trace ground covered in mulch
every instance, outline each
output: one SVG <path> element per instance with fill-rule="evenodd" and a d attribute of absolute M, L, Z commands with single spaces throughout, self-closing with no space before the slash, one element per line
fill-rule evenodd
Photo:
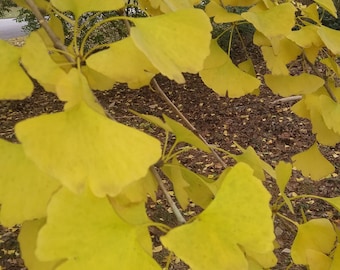
<path fill-rule="evenodd" d="M 311 126 L 309 122 L 296 116 L 290 111 L 290 107 L 296 101 L 274 103 L 279 97 L 274 95 L 263 86 L 258 96 L 248 95 L 238 99 L 232 99 L 218 96 L 205 86 L 197 75 L 186 75 L 186 84 L 178 85 L 161 76 L 157 77 L 158 82 L 166 94 L 209 143 L 220 147 L 232 153 L 240 153 L 237 149 L 235 142 L 243 147 L 252 146 L 263 159 L 273 166 L 281 160 L 290 161 L 291 156 L 308 148 L 314 143 L 315 138 L 311 131 Z M 117 85 L 111 91 L 101 92 L 96 92 L 98 99 L 110 115 L 120 122 L 140 129 L 160 139 L 164 138 L 162 131 L 129 112 L 130 108 L 141 113 L 160 116 L 164 113 L 175 119 L 180 119 L 162 98 L 155 91 L 146 87 L 138 91 L 129 89 L 124 85 Z M 37 83 L 33 96 L 23 101 L 0 101 L 0 137 L 12 141 L 16 141 L 13 130 L 14 124 L 23 119 L 44 113 L 50 113 L 62 110 L 63 104 L 52 94 L 43 91 Z M 338 177 L 340 148 L 323 147 L 322 150 L 326 156 L 336 167 L 335 173 L 328 178 L 318 182 L 314 182 L 303 177 L 298 171 L 294 171 L 293 179 L 287 188 L 287 195 L 292 196 L 299 194 L 313 194 L 328 197 L 340 196 L 340 181 Z M 3 270 L 15 270 L 24 269 L 16 239 L 20 227 L 6 229 L 0 227 L 0 264 Z M 290 263 L 289 249 L 297 229 L 290 224 L 281 220 L 276 225 L 275 231 L 279 247 L 276 252 L 280 262 L 274 269 L 285 269 Z M 181 157 L 181 162 L 196 172 L 206 175 L 218 175 L 223 169 L 222 165 L 213 157 L 201 152 L 192 152 Z M 307 219 L 322 217 L 329 218 L 336 223 L 340 224 L 340 214 L 322 202 L 310 199 L 304 199 L 295 203 L 298 223 L 302 220 L 300 209 L 306 214 Z M 148 212 L 153 220 L 164 222 L 174 225 L 176 221 L 161 193 L 158 201 L 149 203 Z M 275 199 L 278 194 L 278 190 L 273 180 L 268 179 L 265 184 Z M 166 252 L 161 247 L 155 250 L 155 258 L 162 263 Z M 187 269 L 183 263 L 174 260 L 170 269 Z M 198 209 L 194 205 L 185 211 L 185 217 L 190 218 Z M 258 74 L 263 74 L 265 70 L 259 59 L 256 67 Z M 158 230 L 152 230 L 155 245 L 159 247 Z M 224 156 L 226 164 L 231 165 L 233 161 Z M 287 209 L 283 209 L 283 215 L 292 216 Z M 258 51 L 253 51 L 254 58 L 260 59 Z M 294 266 L 290 269 L 305 269 L 302 267 Z"/>

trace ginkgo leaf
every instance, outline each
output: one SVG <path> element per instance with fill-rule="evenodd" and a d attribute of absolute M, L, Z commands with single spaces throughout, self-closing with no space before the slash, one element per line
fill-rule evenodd
<path fill-rule="evenodd" d="M 52 270 L 56 269 L 56 267 L 61 261 L 55 261 L 43 262 L 37 259 L 36 254 L 35 256 L 36 243 L 39 231 L 46 221 L 45 219 L 39 219 L 37 220 L 27 221 L 22 224 L 18 238 L 20 245 L 20 253 L 25 263 L 25 265 L 28 269 L 41 270 Z"/>
<path fill-rule="evenodd" d="M 169 78 L 174 80 L 179 83 L 185 82 L 182 72 L 198 73 L 203 67 L 204 60 L 209 53 L 209 44 L 211 37 L 210 31 L 212 30 L 209 18 L 201 9 L 184 9 L 158 16 L 147 18 L 135 18 L 131 19 L 135 26 L 131 28 L 131 36 L 135 44 L 147 57 L 150 61 L 161 73 Z"/>
<path fill-rule="evenodd" d="M 284 97 L 288 97 L 294 95 L 299 95 L 312 93 L 314 92 L 324 85 L 324 80 L 317 76 L 311 74 L 305 73 L 296 76 L 284 75 L 277 75 L 265 74 L 264 76 L 265 82 L 270 89 L 276 94 L 278 94 Z"/>
<path fill-rule="evenodd" d="M 295 14 L 296 8 L 290 3 L 286 3 L 275 6 L 277 7 L 269 9 L 265 11 L 255 12 L 249 11 L 241 14 L 242 17 L 254 25 L 257 30 L 261 32 L 266 36 L 270 38 L 276 36 L 287 35 L 291 30 L 295 24 Z"/>
<path fill-rule="evenodd" d="M 319 48 L 323 46 L 323 43 L 320 37 L 317 32 L 319 28 L 315 25 L 308 25 L 303 27 L 299 30 L 297 31 L 291 31 L 287 36 L 287 38 L 293 41 L 298 45 L 301 47 L 305 48 L 309 48 L 313 46 L 314 46 Z"/>
<path fill-rule="evenodd" d="M 311 250 L 319 252 L 324 254 L 328 254 L 334 247 L 336 239 L 336 234 L 333 227 L 331 223 L 328 219 L 313 219 L 303 224 L 298 226 L 298 231 L 292 246 L 291 251 L 291 255 L 293 260 L 295 264 L 299 264 L 310 265 L 310 256 L 309 251 Z"/>
<path fill-rule="evenodd" d="M 320 26 L 318 33 L 321 39 L 327 47 L 327 48 L 331 50 L 335 55 L 340 54 L 340 32 L 339 30 L 335 30 L 324 26 Z"/>
<path fill-rule="evenodd" d="M 331 198 L 319 197 L 319 198 L 329 203 L 330 204 L 340 212 L 340 196 L 338 197 Z"/>
<path fill-rule="evenodd" d="M 112 89 L 116 81 L 93 69 L 88 65 L 86 65 L 81 67 L 81 71 L 82 73 L 86 78 L 88 82 L 89 87 L 94 90 L 107 90 Z M 113 64 L 112 67 L 114 66 Z"/>
<path fill-rule="evenodd" d="M 337 245 L 337 247 L 334 252 L 333 262 L 332 263 L 330 268 L 328 269 L 331 270 L 336 270 L 340 268 L 340 245 Z"/>
<path fill-rule="evenodd" d="M 104 109 L 101 106 L 97 101 L 93 93 L 88 84 L 88 82 L 84 76 L 79 69 L 73 68 L 67 73 L 61 76 L 59 81 L 56 86 L 56 92 L 60 100 L 66 102 L 65 107 L 64 105 L 64 110 L 69 110 L 76 106 L 77 106 L 81 103 L 84 103 L 100 114 L 105 115 Z"/>
<path fill-rule="evenodd" d="M 36 254 L 38 258 L 43 261 L 53 261 L 63 259 L 63 262 L 55 269 L 60 270 L 101 269 L 106 270 L 118 268 L 123 270 L 140 269 L 146 270 L 155 269 L 159 270 L 161 269 L 151 256 L 151 241 L 148 230 L 146 226 L 135 226 L 127 223 L 120 218 L 114 211 L 107 198 L 98 198 L 85 191 L 83 194 L 75 195 L 64 188 L 55 194 L 50 203 L 48 209 L 48 216 L 47 221 L 40 231 L 38 237 Z M 149 250 L 144 249 L 145 245 L 141 241 L 149 240 Z"/>
<path fill-rule="evenodd" d="M 275 168 L 276 178 L 276 182 L 279 188 L 280 192 L 280 194 L 284 200 L 288 207 L 291 212 L 294 213 L 294 210 L 291 201 L 290 201 L 285 193 L 285 189 L 288 182 L 289 181 L 292 174 L 292 164 L 281 161 L 280 161 Z"/>
<path fill-rule="evenodd" d="M 164 118 L 166 124 L 169 126 L 176 137 L 176 141 L 179 142 L 185 142 L 190 144 L 204 151 L 209 153 L 211 151 L 208 145 L 204 142 L 196 135 L 190 130 L 185 127 L 180 123 L 174 120 L 167 116 L 167 115 L 163 114 L 163 118 Z"/>
<path fill-rule="evenodd" d="M 51 196 L 60 186 L 59 182 L 49 176 L 37 168 L 35 164 L 25 156 L 22 145 L 14 144 L 0 139 L 0 162 L 1 166 L 0 177 L 0 202 L 1 206 L 0 215 L 0 220 L 2 225 L 10 227 L 28 220 L 37 219 L 46 216 L 46 208 Z"/>
<path fill-rule="evenodd" d="M 265 180 L 265 176 L 264 171 L 268 173 L 271 176 L 275 178 L 275 172 L 271 166 L 260 158 L 255 151 L 251 146 L 247 147 L 247 149 L 242 148 L 241 146 L 234 142 L 238 148 L 242 151 L 242 155 L 231 155 L 231 157 L 235 159 L 238 162 L 243 162 L 249 165 L 254 171 L 254 176 L 255 176 L 263 181 Z"/>
<path fill-rule="evenodd" d="M 275 238 L 269 205 L 270 195 L 264 187 L 259 179 L 253 176 L 253 171 L 249 166 L 243 163 L 239 163 L 228 172 L 215 198 L 207 208 L 191 223 L 177 227 L 161 238 L 163 244 L 191 267 L 191 269 L 200 270 L 213 269 L 217 270 L 222 269 L 248 269 L 248 261 L 246 257 L 248 253 L 252 255 L 251 258 L 261 264 L 263 256 L 267 256 L 267 262 L 261 266 L 268 269 L 276 264 L 276 259 L 273 253 L 274 246 L 273 242 Z M 260 254 L 260 259 L 253 255 L 257 253 Z M 208 248 L 206 243 L 213 243 Z"/>
<path fill-rule="evenodd" d="M 0 99 L 23 99 L 31 95 L 33 91 L 33 83 L 19 64 L 19 60 L 21 56 L 21 49 L 13 46 L 3 40 L 0 40 L 0 63 L 1 61 L 0 70 L 0 78 L 1 76 L 0 85 Z M 8 76 L 9 73 L 12 76 Z"/>
<path fill-rule="evenodd" d="M 206 5 L 205 10 L 206 12 L 209 17 L 214 17 L 214 21 L 217 23 L 228 23 L 243 20 L 243 18 L 241 15 L 234 13 L 229 12 L 224 8 L 220 5 L 213 1 L 211 1 Z"/>
<path fill-rule="evenodd" d="M 130 37 L 129 37 L 122 40 L 112 43 L 109 48 L 91 55 L 86 61 L 87 66 L 91 69 L 115 81 L 123 83 L 128 83 L 129 88 L 136 89 L 146 85 L 149 85 L 150 81 L 158 71 L 150 62 L 147 58 L 135 45 Z"/>
<path fill-rule="evenodd" d="M 307 150 L 297 154 L 292 157 L 293 162 L 296 167 L 300 170 L 305 177 L 310 177 L 314 180 L 319 180 L 325 177 L 333 172 L 335 168 L 319 151 L 317 143 L 316 143 Z"/>
<path fill-rule="evenodd" d="M 165 164 L 161 169 L 170 180 L 173 184 L 176 197 L 178 200 L 182 208 L 185 209 L 188 205 L 190 199 L 196 204 L 202 207 L 202 208 L 206 208 L 211 202 L 214 197 L 212 192 L 206 182 L 202 179 L 200 175 L 196 174 L 180 164 L 177 159 L 173 159 L 171 164 Z"/>
<path fill-rule="evenodd" d="M 46 91 L 55 92 L 56 85 L 65 74 L 65 72 L 51 57 L 50 53 L 40 35 L 36 32 L 32 32 L 26 40 L 25 45 L 22 49 L 22 63 L 29 74 L 39 82 L 43 86 Z"/>
<path fill-rule="evenodd" d="M 232 98 L 237 98 L 253 92 L 260 86 L 261 82 L 256 78 L 246 73 L 233 64 L 233 63 L 229 56 L 221 49 L 216 40 L 211 41 L 210 55 L 206 59 L 204 65 L 204 69 L 198 73 L 205 84 L 218 94 L 224 97 L 228 92 L 228 96 Z"/>
<path fill-rule="evenodd" d="M 259 2 L 261 0 L 211 0 L 218 3 L 220 3 L 224 6 L 237 6 L 248 7 L 253 5 Z"/>
<path fill-rule="evenodd" d="M 340 107 L 339 103 L 333 101 L 329 96 L 323 95 L 319 97 L 322 109 L 321 113 L 325 122 L 326 126 L 334 131 L 338 134 L 340 134 Z"/>
<path fill-rule="evenodd" d="M 130 110 L 132 113 L 149 122 L 165 130 L 165 131 L 172 132 L 172 131 L 171 127 L 160 118 L 153 115 L 142 114 L 132 110 Z"/>
<path fill-rule="evenodd" d="M 263 56 L 264 60 L 266 61 L 267 67 L 271 70 L 272 74 L 277 75 L 288 75 L 289 73 L 286 65 L 297 58 L 302 52 L 300 47 L 290 40 L 286 38 L 278 37 L 280 38 L 272 38 L 271 40 L 272 46 L 262 46 L 261 49 Z"/>
<path fill-rule="evenodd" d="M 124 0 L 104 1 L 81 0 L 69 0 L 65 1 L 55 0 L 51 0 L 52 5 L 56 7 L 59 10 L 64 12 L 69 11 L 73 12 L 77 20 L 83 13 L 84 13 L 92 11 L 108 11 L 117 10 L 122 8 L 126 5 Z"/>
<path fill-rule="evenodd" d="M 193 4 L 191 0 L 180 0 L 182 1 L 174 0 L 149 0 L 151 4 L 152 7 L 156 9 L 160 9 L 163 13 L 166 13 L 182 9 L 187 8 L 192 8 L 193 6 Z"/>
<path fill-rule="evenodd" d="M 115 196 L 125 187 L 145 176 L 150 166 L 158 161 L 161 155 L 160 141 L 135 129 L 108 119 L 82 103 L 67 111 L 50 115 L 43 115 L 20 122 L 15 128 L 17 136 L 23 144 L 26 154 L 37 163 L 42 170 L 60 180 L 62 184 L 74 192 L 79 193 L 88 185 L 94 194 L 101 197 L 106 195 Z"/>
<path fill-rule="evenodd" d="M 41 10 L 45 10 L 49 8 L 50 4 L 49 1 L 45 0 L 34 0 L 34 4 L 40 8 Z M 28 6 L 25 0 L 11 0 L 19 6 L 27 9 L 30 9 L 29 4 Z"/>
<path fill-rule="evenodd" d="M 253 43 L 258 46 L 266 46 L 270 47 L 272 44 L 270 40 L 259 31 L 257 30 L 255 30 L 253 37 Z"/>
<path fill-rule="evenodd" d="M 337 10 L 335 6 L 333 1 L 331 0 L 315 0 L 314 2 L 316 3 L 330 13 L 330 14 L 336 18 L 337 18 Z"/>
<path fill-rule="evenodd" d="M 322 24 L 321 23 L 319 16 L 319 12 L 318 10 L 319 8 L 317 4 L 315 3 L 313 3 L 304 8 L 301 8 L 302 14 L 311 19 L 318 25 Z"/>

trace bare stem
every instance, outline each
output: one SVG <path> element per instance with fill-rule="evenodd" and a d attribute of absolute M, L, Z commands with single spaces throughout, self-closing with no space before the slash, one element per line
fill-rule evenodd
<path fill-rule="evenodd" d="M 69 54 L 67 48 L 61 41 L 57 35 L 56 35 L 48 24 L 38 7 L 35 3 L 34 0 L 25 0 L 25 1 L 30 8 L 32 12 L 36 17 L 38 19 L 39 23 L 44 29 L 49 37 L 53 43 L 55 48 L 65 52 L 65 56 L 68 61 L 72 63 L 75 63 L 75 59 Z"/>
<path fill-rule="evenodd" d="M 184 122 L 187 127 L 197 135 L 210 149 L 212 153 L 215 157 L 221 164 L 225 169 L 227 166 L 223 159 L 222 159 L 210 145 L 206 140 L 197 130 L 191 123 L 183 114 L 177 107 L 168 97 L 164 92 L 160 86 L 155 78 L 153 78 L 151 84 L 152 82 L 153 87 L 162 97 L 166 102 L 176 113 Z"/>
<path fill-rule="evenodd" d="M 186 221 L 180 211 L 171 197 L 168 192 L 158 172 L 155 167 L 151 167 L 151 171 L 157 180 L 159 185 L 165 196 L 169 204 L 173 211 L 176 218 L 180 225 L 181 224 L 185 224 L 186 222 Z"/>

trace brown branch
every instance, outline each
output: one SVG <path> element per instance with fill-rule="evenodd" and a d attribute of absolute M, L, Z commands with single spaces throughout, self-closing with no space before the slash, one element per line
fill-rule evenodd
<path fill-rule="evenodd" d="M 49 37 L 53 43 L 55 48 L 64 51 L 66 59 L 71 63 L 75 63 L 75 62 L 74 58 L 70 55 L 69 54 L 67 48 L 61 41 L 57 35 L 56 35 L 48 24 L 44 17 L 40 11 L 34 0 L 25 0 L 26 3 L 30 8 L 32 12 L 36 17 L 38 19 L 39 23 L 44 29 Z"/>
<path fill-rule="evenodd" d="M 184 122 L 186 126 L 198 136 L 209 148 L 214 156 L 221 164 L 226 169 L 227 165 L 224 161 L 216 152 L 206 140 L 197 130 L 191 123 L 183 114 L 177 107 L 168 97 L 164 92 L 160 86 L 155 78 L 153 78 L 151 82 L 152 83 L 152 87 L 159 93 L 166 102 L 175 112 Z"/>

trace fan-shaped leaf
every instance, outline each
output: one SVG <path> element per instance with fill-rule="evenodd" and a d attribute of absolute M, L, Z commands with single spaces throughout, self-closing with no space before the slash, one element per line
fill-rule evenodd
<path fill-rule="evenodd" d="M 329 49 L 335 54 L 338 55 L 340 54 L 340 32 L 339 30 L 335 30 L 324 26 L 321 26 L 318 31 L 318 33 L 321 39 L 327 47 Z"/>

